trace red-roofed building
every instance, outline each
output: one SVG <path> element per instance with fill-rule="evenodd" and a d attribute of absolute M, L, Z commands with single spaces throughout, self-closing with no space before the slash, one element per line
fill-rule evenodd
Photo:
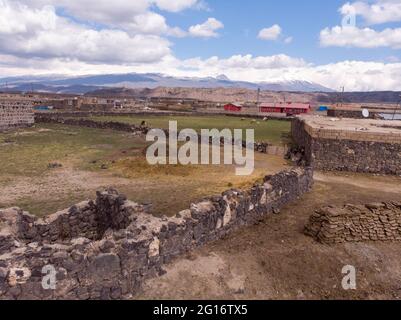
<path fill-rule="evenodd" d="M 232 103 L 228 104 L 224 106 L 224 110 L 230 112 L 240 112 L 242 109 L 242 105 L 238 104 L 235 104 Z"/>
<path fill-rule="evenodd" d="M 262 104 L 260 107 L 260 112 L 271 113 L 281 113 L 283 112 L 282 109 L 279 104 L 272 103 L 270 104 Z"/>
<path fill-rule="evenodd" d="M 260 112 L 271 113 L 283 113 L 291 115 L 308 113 L 311 109 L 311 108 L 310 104 L 300 103 L 295 103 L 290 102 L 286 103 L 272 103 L 262 104 L 260 107 Z"/>

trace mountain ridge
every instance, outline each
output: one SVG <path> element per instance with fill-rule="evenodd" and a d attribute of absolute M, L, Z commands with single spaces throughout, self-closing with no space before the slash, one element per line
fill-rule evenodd
<path fill-rule="evenodd" d="M 219 75 L 215 77 L 200 78 L 194 77 L 176 77 L 153 73 L 127 73 L 123 74 L 101 74 L 95 75 L 73 76 L 52 75 L 46 76 L 32 76 L 8 77 L 0 78 L 0 84 L 3 83 L 3 89 L 19 91 L 27 91 L 31 90 L 58 93 L 67 93 L 84 94 L 97 89 L 118 87 L 122 87 L 132 89 L 146 88 L 153 89 L 160 87 L 183 88 L 239 88 L 255 90 L 260 89 L 270 91 L 307 92 L 333 92 L 333 90 L 316 83 L 299 80 L 268 82 L 259 82 L 237 81 L 229 79 L 226 75 Z"/>

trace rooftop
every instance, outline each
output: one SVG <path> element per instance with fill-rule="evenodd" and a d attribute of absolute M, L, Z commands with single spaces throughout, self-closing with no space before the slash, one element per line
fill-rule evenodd
<path fill-rule="evenodd" d="M 303 115 L 298 117 L 304 121 L 306 130 L 312 137 L 318 138 L 337 139 L 380 142 L 397 143 L 401 143 L 401 121 L 391 121 L 367 119 L 350 119 L 315 116 L 307 116 Z"/>

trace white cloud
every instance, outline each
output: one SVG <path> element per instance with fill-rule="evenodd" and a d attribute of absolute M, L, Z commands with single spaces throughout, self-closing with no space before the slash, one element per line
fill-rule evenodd
<path fill-rule="evenodd" d="M 65 13 L 82 21 L 101 24 L 111 28 L 121 29 L 130 33 L 141 33 L 157 35 L 162 35 L 183 36 L 184 32 L 178 28 L 168 26 L 165 17 L 151 10 L 155 7 L 165 11 L 178 12 L 190 8 L 201 8 L 202 2 L 195 0 L 92 0 L 30 0 L 18 0 L 18 2 L 23 4 L 32 9 L 41 9 L 45 6 L 51 5 L 58 8 L 62 8 Z"/>
<path fill-rule="evenodd" d="M 339 10 L 344 17 L 343 22 L 343 26 L 337 26 L 330 28 L 326 28 L 320 32 L 320 42 L 322 46 L 354 47 L 363 48 L 371 48 L 388 47 L 396 49 L 401 49 L 401 28 L 387 28 L 380 30 L 376 30 L 370 27 L 362 27 L 358 26 L 357 16 L 361 16 L 367 25 L 374 25 L 397 21 L 401 21 L 401 4 L 400 0 L 374 0 L 370 1 L 358 1 L 344 4 Z"/>
<path fill-rule="evenodd" d="M 224 27 L 222 23 L 214 18 L 208 19 L 205 23 L 193 26 L 186 32 L 180 29 L 169 26 L 164 16 L 159 12 L 155 13 L 154 8 L 175 12 L 191 8 L 198 8 L 203 1 L 183 0 L 172 1 L 142 0 L 129 1 L 125 0 L 84 0 L 80 1 L 54 0 L 0 0 L 0 76 L 44 74 L 65 74 L 74 75 L 108 73 L 155 72 L 178 76 L 212 76 L 218 74 L 225 74 L 233 80 L 257 81 L 306 80 L 334 88 L 345 86 L 347 90 L 401 90 L 401 66 L 396 57 L 389 58 L 388 63 L 377 62 L 346 61 L 325 65 L 312 65 L 300 58 L 281 55 L 266 56 L 234 55 L 228 58 L 211 57 L 207 59 L 197 58 L 182 60 L 176 58 L 171 51 L 171 45 L 164 35 L 208 37 L 217 37 L 219 29 Z M 389 46 L 395 48 L 401 48 L 401 29 L 386 29 L 382 31 L 376 31 L 370 28 L 343 29 L 336 27 L 323 30 L 321 36 L 322 45 L 356 46 L 367 47 Z M 280 29 L 276 39 L 282 37 L 284 42 L 290 42 L 291 37 L 285 38 Z M 68 16 L 64 17 L 57 14 L 56 7 Z"/>
<path fill-rule="evenodd" d="M 304 77 L 332 88 L 338 90 L 341 86 L 345 86 L 345 90 L 353 91 L 393 90 L 401 90 L 401 63 L 388 63 L 374 62 L 352 61 L 345 61 L 337 63 L 319 66 L 317 66 L 308 70 L 300 70 L 298 74 L 303 74 Z"/>
<path fill-rule="evenodd" d="M 173 28 L 167 25 L 165 17 L 159 14 L 149 11 L 142 14 L 135 15 L 129 22 L 122 24 L 121 22 L 120 26 L 125 30 L 131 34 L 139 34 L 162 35 L 169 35 L 177 37 L 181 37 L 185 36 L 185 32 L 177 27 Z"/>
<path fill-rule="evenodd" d="M 156 5 L 157 5 L 160 9 L 172 12 L 178 12 L 195 6 L 198 4 L 198 0 L 155 0 Z"/>
<path fill-rule="evenodd" d="M 288 37 L 283 41 L 287 44 L 292 43 L 293 39 L 293 37 Z"/>
<path fill-rule="evenodd" d="M 282 32 L 282 30 L 280 26 L 276 24 L 269 28 L 265 28 L 260 31 L 258 35 L 258 38 L 264 40 L 277 40 L 281 34 Z"/>
<path fill-rule="evenodd" d="M 344 27 L 337 26 L 332 28 L 327 28 L 321 31 L 320 36 L 320 41 L 322 46 L 354 47 L 365 48 L 391 47 L 397 49 L 401 48 L 401 28 L 394 29 L 388 28 L 382 31 L 376 31 L 370 28 Z"/>
<path fill-rule="evenodd" d="M 78 60 L 97 63 L 101 62 L 140 63 L 153 62 L 159 60 L 170 53 L 170 43 L 166 40 L 157 36 L 138 34 L 132 36 L 123 31 L 114 29 L 106 29 L 98 30 L 89 28 L 71 21 L 56 14 L 54 7 L 48 6 L 38 9 L 32 9 L 18 3 L 0 0 L 0 52 L 4 54 L 10 54 L 21 57 L 77 59 Z"/>
<path fill-rule="evenodd" d="M 195 25 L 190 27 L 189 30 L 189 34 L 194 37 L 210 38 L 217 37 L 219 36 L 217 32 L 216 31 L 220 29 L 225 28 L 224 27 L 223 23 L 218 20 L 214 18 L 208 18 L 208 20 L 202 24 Z"/>
<path fill-rule="evenodd" d="M 358 1 L 350 3 L 350 2 L 347 3 L 340 8 L 340 12 L 344 15 L 346 15 L 353 11 L 357 15 L 361 16 L 367 23 L 372 25 L 376 24 L 380 24 L 384 23 L 391 22 L 401 21 L 401 2 L 398 0 L 377 0 L 372 3 L 365 1 Z"/>

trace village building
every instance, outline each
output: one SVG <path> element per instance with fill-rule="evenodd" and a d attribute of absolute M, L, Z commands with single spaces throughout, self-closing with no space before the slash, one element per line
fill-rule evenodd
<path fill-rule="evenodd" d="M 311 109 L 311 105 L 309 104 L 303 103 L 281 102 L 279 103 L 264 103 L 260 105 L 260 112 L 265 113 L 282 113 L 290 115 L 295 115 L 308 113 Z"/>

